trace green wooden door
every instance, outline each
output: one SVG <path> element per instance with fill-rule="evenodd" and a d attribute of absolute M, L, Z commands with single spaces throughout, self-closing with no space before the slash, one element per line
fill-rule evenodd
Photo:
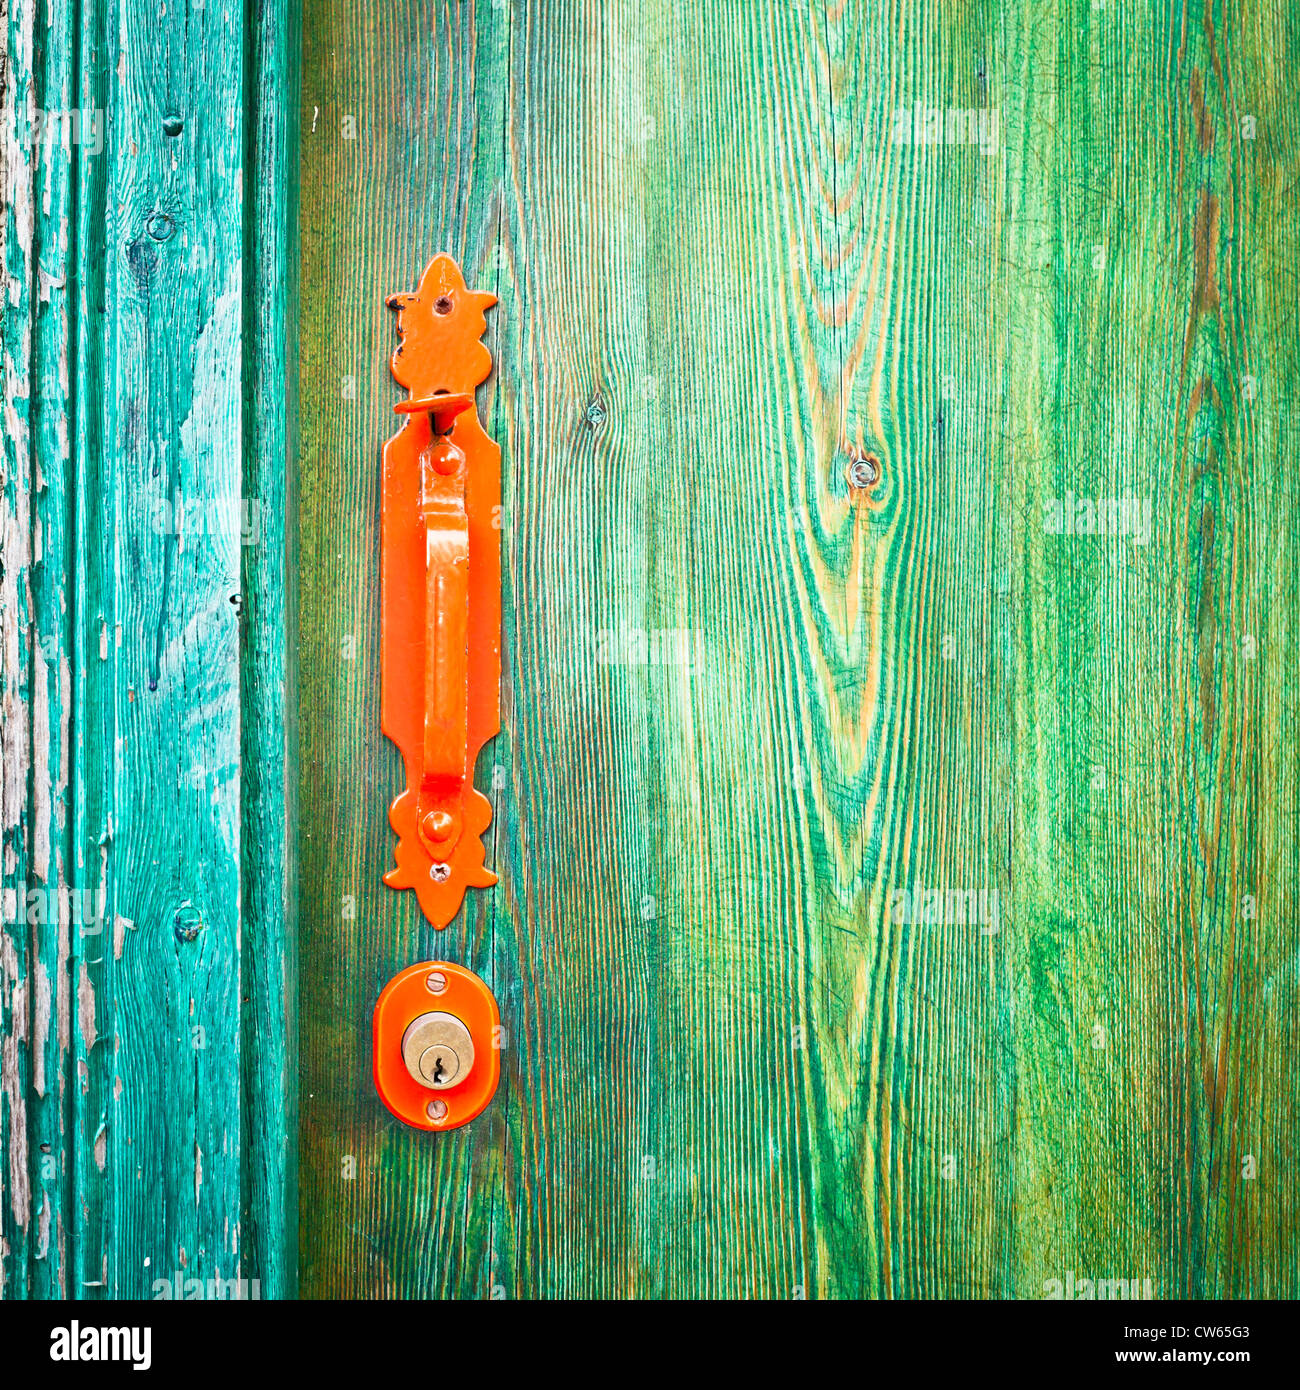
<path fill-rule="evenodd" d="M 302 1291 L 309 1295 L 1043 1296 L 1068 1278 L 1150 1280 L 1156 1295 L 1295 1296 L 1298 1078 L 1289 1056 L 1297 998 L 1297 568 L 1295 182 L 1300 172 L 1294 7 L 931 3 L 404 3 L 377 10 L 307 1 L 303 60 L 301 557 Z M 438 249 L 499 296 L 481 413 L 504 452 L 504 729 L 479 766 L 496 808 L 490 855 L 503 880 L 440 936 L 382 882 L 400 764 L 379 733 L 378 450 L 393 429 L 388 292 L 409 288 Z M 435 1140 L 396 1125 L 370 1092 L 366 1030 L 375 994 L 399 967 L 438 955 L 473 966 L 495 987 L 510 1037 L 497 1102 L 472 1128 Z M 845 469 L 871 454 L 879 482 L 851 492 Z"/>
<path fill-rule="evenodd" d="M 507 0 L 148 8 L 136 0 L 12 1 L 1 19 L 4 117 L 90 112 L 64 155 L 14 138 L 4 148 L 2 739 L 4 922 L 0 926 L 0 1294 L 149 1297 L 171 1279 L 248 1278 L 264 1297 L 799 1296 L 1046 1297 L 1112 1279 L 1158 1296 L 1296 1297 L 1299 1079 L 1290 1058 L 1300 993 L 1297 322 L 1300 31 L 1290 2 L 1148 5 L 822 0 Z M 503 728 L 478 767 L 494 806 L 488 861 L 502 877 L 441 934 L 384 884 L 400 759 L 379 731 L 379 453 L 395 426 L 388 293 L 409 288 L 440 249 L 497 296 L 479 413 L 503 452 Z M 454 1134 L 415 1134 L 389 1116 L 370 1084 L 370 1010 L 397 970 L 439 956 L 474 968 L 494 987 L 506 1030 L 500 1091 L 483 1117 Z"/>

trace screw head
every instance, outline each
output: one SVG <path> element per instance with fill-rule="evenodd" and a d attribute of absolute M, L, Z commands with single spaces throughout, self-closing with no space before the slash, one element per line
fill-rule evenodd
<path fill-rule="evenodd" d="M 451 871 L 450 865 L 436 861 L 431 868 L 431 876 L 434 882 L 444 882 L 450 877 Z"/>
<path fill-rule="evenodd" d="M 440 1122 L 447 1116 L 447 1103 L 439 1099 L 435 1099 L 428 1104 L 426 1111 L 429 1119 L 435 1122 Z"/>
<path fill-rule="evenodd" d="M 431 971 L 426 978 L 426 987 L 432 994 L 440 994 L 447 988 L 447 980 L 445 974 L 440 971 Z"/>
<path fill-rule="evenodd" d="M 849 484 L 852 488 L 862 489 L 872 486 L 879 478 L 879 464 L 873 455 L 862 455 L 851 460 L 846 471 Z"/>

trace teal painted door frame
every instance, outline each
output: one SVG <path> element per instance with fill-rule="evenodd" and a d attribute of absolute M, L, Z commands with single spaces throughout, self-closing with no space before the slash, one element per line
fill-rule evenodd
<path fill-rule="evenodd" d="M 0 760 L 5 905 L 0 950 L 0 1297 L 152 1297 L 177 1279 L 254 1279 L 263 1298 L 295 1291 L 296 1205 L 292 687 L 291 497 L 294 406 L 298 13 L 287 0 L 160 7 L 137 0 L 81 0 L 76 5 L 10 4 L 0 23 L 4 123 L 3 304 L 3 756 Z"/>

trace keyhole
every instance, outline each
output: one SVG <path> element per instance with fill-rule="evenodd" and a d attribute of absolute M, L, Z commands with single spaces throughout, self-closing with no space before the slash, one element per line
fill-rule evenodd
<path fill-rule="evenodd" d="M 433 1080 L 435 1085 L 444 1081 L 444 1064 L 442 1056 L 438 1056 L 435 1060 Z"/>

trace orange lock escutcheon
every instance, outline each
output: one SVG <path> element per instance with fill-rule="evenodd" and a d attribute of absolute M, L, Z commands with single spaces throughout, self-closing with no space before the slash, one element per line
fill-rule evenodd
<path fill-rule="evenodd" d="M 425 1130 L 447 1130 L 474 1119 L 489 1104 L 498 1084 L 500 1069 L 500 1019 L 494 996 L 484 981 L 470 970 L 452 963 L 434 961 L 415 964 L 392 978 L 379 997 L 373 1019 L 373 1071 L 376 1088 L 389 1111 L 408 1125 Z"/>

